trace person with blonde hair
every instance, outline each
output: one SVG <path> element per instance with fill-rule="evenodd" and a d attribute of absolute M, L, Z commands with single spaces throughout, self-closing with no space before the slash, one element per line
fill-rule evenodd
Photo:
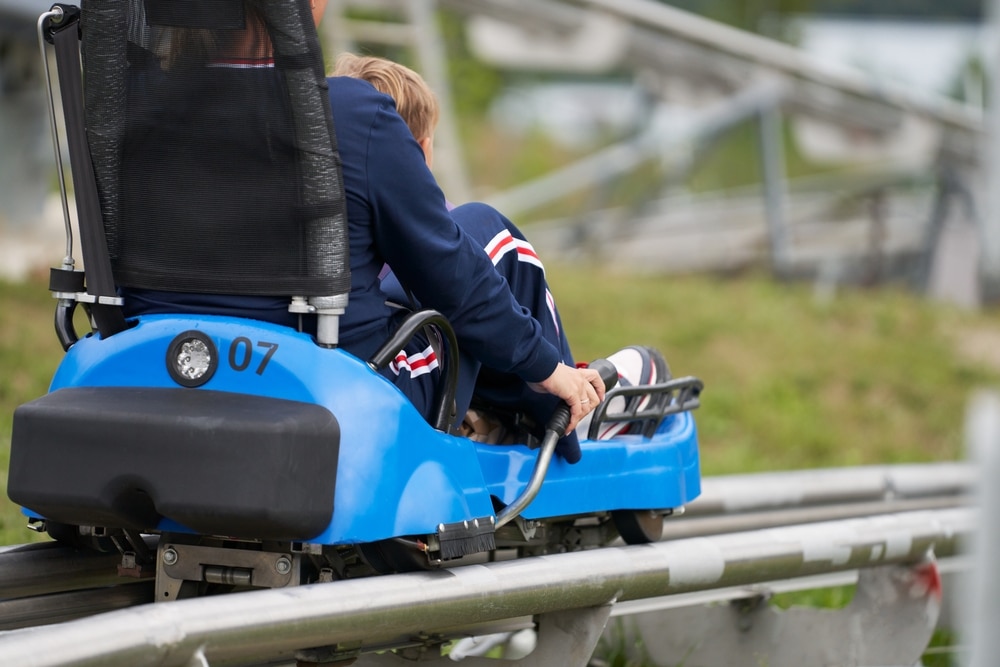
<path fill-rule="evenodd" d="M 393 98 L 397 110 L 423 151 L 429 167 L 433 168 L 433 139 L 435 130 L 440 119 L 440 105 L 432 89 L 418 73 L 402 64 L 385 58 L 370 56 L 362 56 L 346 52 L 337 57 L 332 76 L 345 76 L 365 80 L 381 92 Z"/>
<path fill-rule="evenodd" d="M 520 230 L 496 209 L 479 202 L 456 207 L 446 200 L 446 204 L 457 224 L 480 246 L 509 285 L 517 303 L 526 308 L 541 327 L 543 337 L 559 350 L 563 364 L 572 367 L 576 365 L 552 294 L 545 277 L 544 267 L 537 253 Z M 362 79 L 394 101 L 396 109 L 422 150 L 429 169 L 433 167 L 433 138 L 440 116 L 440 107 L 435 94 L 420 74 L 400 63 L 381 57 L 345 53 L 338 55 L 332 76 Z M 497 407 L 527 414 L 541 425 L 545 423 L 555 404 L 552 398 L 541 395 L 513 374 L 499 371 L 484 363 L 476 376 L 472 407 L 463 424 L 463 430 L 473 437 L 500 438 L 506 429 L 477 406 Z M 420 307 L 410 289 L 399 280 L 387 263 L 380 274 L 381 287 L 390 302 L 416 308 Z M 560 452 L 569 452 L 569 459 L 575 459 L 579 450 L 577 433 L 568 433 L 560 443 Z"/>

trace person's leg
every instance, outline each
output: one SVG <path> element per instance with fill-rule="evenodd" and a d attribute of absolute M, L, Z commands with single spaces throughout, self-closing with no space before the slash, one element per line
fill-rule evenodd
<path fill-rule="evenodd" d="M 397 386 L 423 416 L 430 422 L 434 419 L 441 389 L 448 356 L 444 341 L 435 339 L 432 343 L 423 331 L 413 337 L 411 341 L 380 373 Z M 449 432 L 455 432 L 469 406 L 480 365 L 478 361 L 459 350 L 458 376 L 455 399 L 455 421 L 450 425 Z"/>
<path fill-rule="evenodd" d="M 560 350 L 564 363 L 573 366 L 574 362 L 555 302 L 545 278 L 544 267 L 531 245 L 517 227 L 495 209 L 483 203 L 470 203 L 452 209 L 453 219 L 489 256 L 496 269 L 506 280 L 516 301 L 527 309 L 539 324 L 545 337 Z M 534 392 L 518 377 L 481 366 L 468 355 L 463 353 L 460 368 L 459 388 L 456 402 L 460 421 L 470 404 L 474 390 L 477 402 L 526 413 L 537 425 L 535 435 L 541 438 L 541 430 L 559 403 L 558 397 Z M 382 278 L 382 288 L 389 300 L 414 308 L 419 307 L 390 270 Z M 396 375 L 394 381 L 417 405 L 429 405 L 427 384 L 419 379 L 414 385 L 410 377 Z M 556 451 L 571 463 L 580 459 L 579 441 L 574 432 L 560 440 Z"/>
<path fill-rule="evenodd" d="M 460 227 L 480 245 L 490 258 L 498 272 L 507 280 L 516 301 L 527 309 L 541 326 L 544 336 L 562 352 L 564 363 L 573 366 L 573 360 L 554 298 L 546 281 L 543 264 L 531 244 L 517 227 L 497 210 L 483 203 L 469 203 L 452 209 L 452 217 Z"/>
<path fill-rule="evenodd" d="M 513 223 L 492 207 L 478 202 L 457 207 L 451 213 L 457 224 L 482 247 L 493 263 L 495 268 L 506 280 L 516 301 L 527 309 L 539 324 L 545 337 L 560 350 L 564 364 L 575 365 L 553 296 L 546 281 L 544 267 L 536 252 L 524 235 Z M 475 394 L 477 402 L 523 412 L 537 424 L 535 435 L 541 437 L 541 430 L 559 403 L 559 398 L 532 391 L 525 383 L 515 376 L 483 367 L 476 382 Z M 575 433 L 561 438 L 556 451 L 572 464 L 580 458 L 579 443 Z"/>
<path fill-rule="evenodd" d="M 481 203 L 470 203 L 452 209 L 453 219 L 490 257 L 497 271 L 507 280 L 516 301 L 528 310 L 541 326 L 544 336 L 561 351 L 564 363 L 573 365 L 573 359 L 554 298 L 546 282 L 544 268 L 534 249 L 519 229 L 496 209 Z M 417 309 L 419 305 L 388 267 L 380 276 L 381 286 L 389 301 L 408 308 Z"/>

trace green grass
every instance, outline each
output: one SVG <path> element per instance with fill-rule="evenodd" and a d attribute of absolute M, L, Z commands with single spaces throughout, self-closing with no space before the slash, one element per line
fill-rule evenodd
<path fill-rule="evenodd" d="M 675 376 L 696 375 L 706 383 L 701 407 L 697 413 L 704 473 L 713 474 L 814 467 L 945 460 L 963 456 L 962 425 L 968 393 L 975 387 L 995 385 L 1000 378 L 1000 366 L 988 357 L 992 342 L 1000 343 L 1000 318 L 996 313 L 970 314 L 895 290 L 843 291 L 830 303 L 817 302 L 809 285 L 779 283 L 757 276 L 739 278 L 624 276 L 604 274 L 589 267 L 550 267 L 549 276 L 576 356 L 582 360 L 607 354 L 627 343 L 656 345 L 667 357 Z"/>
<path fill-rule="evenodd" d="M 42 282 L 25 283 L 0 283 L 0 479 L 6 491 L 10 439 L 13 411 L 20 404 L 45 393 L 62 354 L 62 349 L 54 333 L 53 324 L 54 301 Z M 0 544 L 16 544 L 36 539 L 36 534 L 26 530 L 24 518 L 4 493 L 0 499 Z"/>

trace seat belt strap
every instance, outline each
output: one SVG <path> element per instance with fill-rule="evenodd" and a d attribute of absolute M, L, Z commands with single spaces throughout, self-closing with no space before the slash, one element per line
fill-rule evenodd
<path fill-rule="evenodd" d="M 126 329 L 125 319 L 120 307 L 107 302 L 117 298 L 105 233 L 95 177 L 85 130 L 82 77 L 79 40 L 79 17 L 77 16 L 50 33 L 53 39 L 70 159 L 88 294 L 96 297 L 91 309 L 94 323 L 102 337 L 107 337 Z"/>

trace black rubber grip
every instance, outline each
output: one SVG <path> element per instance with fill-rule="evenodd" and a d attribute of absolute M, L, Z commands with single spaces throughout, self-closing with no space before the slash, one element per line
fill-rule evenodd
<path fill-rule="evenodd" d="M 617 367 L 611 362 L 606 359 L 601 358 L 593 361 L 588 365 L 589 368 L 597 370 L 604 383 L 606 392 L 610 390 L 617 384 L 618 378 L 618 374 Z"/>
<path fill-rule="evenodd" d="M 618 380 L 618 372 L 614 364 L 604 358 L 595 360 L 588 364 L 588 368 L 597 370 L 604 383 L 606 392 L 614 387 Z M 571 411 L 569 407 L 565 402 L 561 402 L 555 410 L 547 425 L 547 430 L 551 430 L 561 435 L 564 434 L 569 423 Z"/>

